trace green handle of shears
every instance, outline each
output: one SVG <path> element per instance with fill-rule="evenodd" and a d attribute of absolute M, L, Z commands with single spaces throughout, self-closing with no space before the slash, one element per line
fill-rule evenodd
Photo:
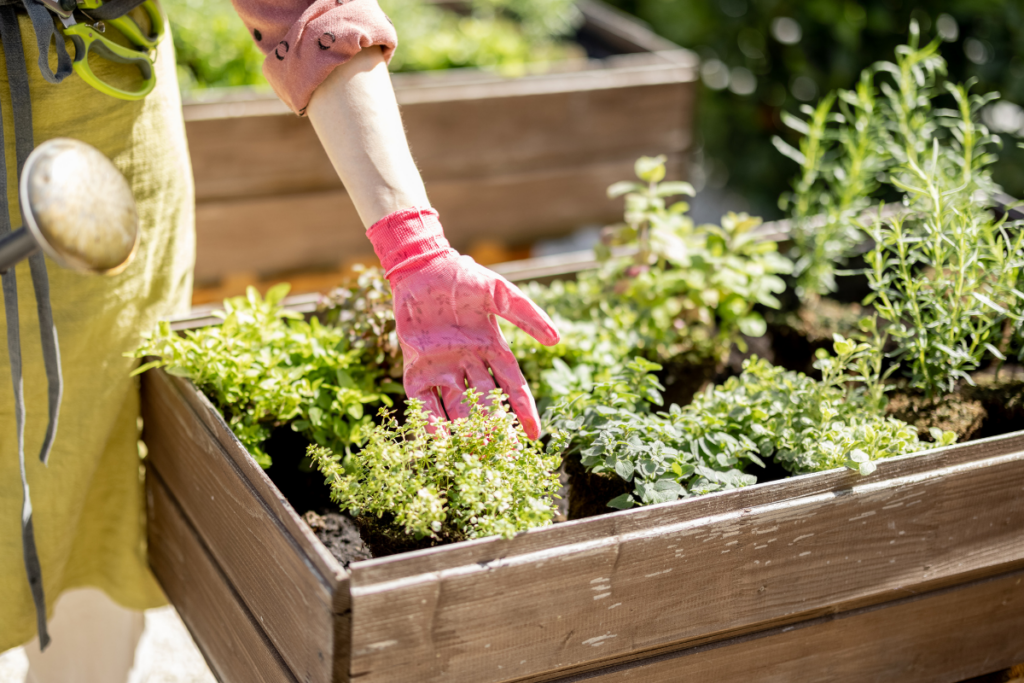
<path fill-rule="evenodd" d="M 125 100 L 135 100 L 142 99 L 152 91 L 155 86 L 155 77 L 152 60 L 148 53 L 124 47 L 104 37 L 89 24 L 78 24 L 64 28 L 64 34 L 71 39 L 75 46 L 74 70 L 82 79 L 97 90 L 113 97 Z M 88 54 L 91 50 L 96 52 L 99 56 L 113 62 L 128 64 L 133 64 L 138 67 L 144 80 L 139 89 L 133 91 L 120 89 L 102 80 L 93 73 L 88 60 Z"/>
<path fill-rule="evenodd" d="M 134 46 L 147 50 L 154 48 L 164 36 L 166 18 L 160 5 L 153 0 L 147 0 L 139 6 L 148 14 L 152 33 L 145 35 L 137 22 L 127 15 L 106 21 L 105 23 L 112 26 L 122 33 Z M 90 4 L 85 2 L 81 5 L 85 10 L 85 4 Z"/>

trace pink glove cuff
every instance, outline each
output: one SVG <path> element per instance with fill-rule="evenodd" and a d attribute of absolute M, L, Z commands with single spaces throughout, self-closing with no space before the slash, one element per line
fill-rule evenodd
<path fill-rule="evenodd" d="M 406 273 L 421 270 L 438 258 L 445 258 L 456 254 L 445 237 L 436 209 L 413 207 L 389 214 L 372 225 L 367 231 L 367 235 L 385 271 L 386 277 L 394 283 L 393 277 L 401 278 Z"/>

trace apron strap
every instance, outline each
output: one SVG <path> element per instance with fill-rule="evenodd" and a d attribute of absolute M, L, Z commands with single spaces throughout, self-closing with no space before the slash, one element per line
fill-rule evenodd
<path fill-rule="evenodd" d="M 54 84 L 62 82 L 72 71 L 72 61 L 67 49 L 62 35 L 57 33 L 55 43 L 58 60 L 56 74 L 49 65 L 49 46 L 55 35 L 54 17 L 46 7 L 35 0 L 22 0 L 24 7 L 30 18 L 36 38 L 39 52 L 38 65 L 45 80 Z M 20 32 L 15 31 L 14 35 L 18 36 L 18 51 L 21 52 Z M 12 82 L 11 90 L 15 90 Z M 25 94 L 27 99 L 28 93 L 26 89 Z M 22 54 L 22 63 L 24 58 Z"/>
<path fill-rule="evenodd" d="M 2 277 L 5 312 L 8 328 L 8 346 L 14 390 L 18 453 L 23 493 L 22 522 L 23 557 L 37 615 L 37 629 L 41 650 L 46 648 L 50 641 L 47 629 L 46 603 L 32 517 L 33 513 L 25 463 L 24 444 L 25 412 L 16 269 L 11 267 Z M 34 148 L 29 84 L 18 19 L 13 6 L 0 6 L 0 36 L 6 61 L 14 121 L 18 178 L 30 151 Z M 62 387 L 62 381 L 56 331 L 49 299 L 49 285 L 44 256 L 38 251 L 29 260 L 36 301 L 48 387 L 49 419 L 39 458 L 46 465 L 56 431 Z M 6 188 L 8 176 L 5 157 L 0 153 L 0 168 L 5 186 L 0 194 L 0 235 L 11 231 L 10 217 Z M 0 151 L 6 147 L 0 121 Z M 50 33 L 54 30 L 52 20 L 48 18 Z M 26 0 L 26 8 L 35 3 Z"/>
<path fill-rule="evenodd" d="M 45 257 L 40 249 L 28 258 L 33 286 L 35 294 L 43 357 L 48 386 L 48 422 L 44 439 L 39 456 L 40 461 L 47 465 L 57 428 L 63 384 L 57 335 L 51 307 L 49 282 Z M 11 48 L 6 47 L 10 41 L 4 40 L 5 52 L 14 123 L 17 164 L 17 179 L 21 177 L 25 162 L 34 148 L 32 109 L 27 67 L 19 31 Z M 53 28 L 52 20 L 47 12 L 49 28 Z M 63 38 L 58 36 L 58 44 L 63 45 Z M 28 207 L 22 207 L 22 212 L 27 211 Z M 8 8 L 8 12 L 13 13 L 13 8 Z"/>

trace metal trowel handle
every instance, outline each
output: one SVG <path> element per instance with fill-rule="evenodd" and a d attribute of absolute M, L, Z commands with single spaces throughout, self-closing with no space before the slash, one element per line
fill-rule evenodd
<path fill-rule="evenodd" d="M 38 250 L 38 245 L 29 231 L 24 227 L 0 238 L 0 274 L 4 273 L 12 267 Z"/>

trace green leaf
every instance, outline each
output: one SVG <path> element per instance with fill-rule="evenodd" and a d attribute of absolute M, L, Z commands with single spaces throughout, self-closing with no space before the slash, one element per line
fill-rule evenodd
<path fill-rule="evenodd" d="M 635 503 L 630 493 L 624 493 L 608 502 L 607 506 L 615 509 L 622 510 L 628 509 L 634 507 Z"/>
<path fill-rule="evenodd" d="M 276 285 L 270 288 L 267 293 L 264 300 L 266 303 L 273 306 L 279 304 L 287 295 L 290 290 L 291 284 L 284 282 Z"/>
<path fill-rule="evenodd" d="M 615 462 L 614 468 L 617 475 L 622 479 L 627 482 L 631 481 L 633 477 L 635 468 L 633 463 L 626 459 L 617 459 Z"/>
<path fill-rule="evenodd" d="M 876 471 L 877 467 L 875 463 L 871 461 L 867 461 L 859 464 L 859 474 L 862 476 L 867 476 L 871 474 Z"/>
<path fill-rule="evenodd" d="M 151 361 L 141 365 L 131 372 L 129 376 L 132 377 L 142 374 L 151 369 L 162 367 L 165 362 L 161 359 L 156 359 L 158 360 Z"/>
<path fill-rule="evenodd" d="M 680 195 L 684 195 L 694 197 L 696 193 L 692 185 L 688 182 L 676 181 L 660 182 L 656 191 L 656 195 L 660 197 L 666 197 Z"/>
<path fill-rule="evenodd" d="M 607 188 L 607 196 L 610 198 L 615 198 L 631 192 L 636 192 L 645 190 L 644 186 L 633 181 L 618 181 Z"/>
<path fill-rule="evenodd" d="M 635 174 L 642 180 L 649 183 L 657 183 L 664 179 L 665 175 L 665 164 L 667 157 L 663 155 L 655 157 L 640 157 L 635 164 Z"/>
<path fill-rule="evenodd" d="M 738 320 L 738 327 L 743 334 L 750 337 L 761 337 L 767 332 L 767 325 L 763 317 L 755 312 L 743 317 Z"/>

